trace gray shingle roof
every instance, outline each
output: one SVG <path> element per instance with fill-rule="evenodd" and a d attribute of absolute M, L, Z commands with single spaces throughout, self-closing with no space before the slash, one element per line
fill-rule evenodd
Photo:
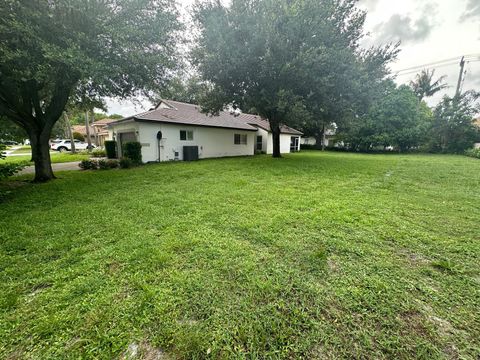
<path fill-rule="evenodd" d="M 160 105 L 155 109 L 136 115 L 117 121 L 122 122 L 129 120 L 160 122 L 165 123 L 212 127 L 236 129 L 240 130 L 255 131 L 259 127 L 270 132 L 270 127 L 268 121 L 258 116 L 249 114 L 233 114 L 224 110 L 215 116 L 202 113 L 200 106 L 174 101 L 166 100 L 162 100 L 162 103 L 170 107 L 160 107 Z M 284 133 L 301 135 L 303 133 L 283 125 L 280 132 Z M 113 126 L 116 122 L 108 124 Z"/>

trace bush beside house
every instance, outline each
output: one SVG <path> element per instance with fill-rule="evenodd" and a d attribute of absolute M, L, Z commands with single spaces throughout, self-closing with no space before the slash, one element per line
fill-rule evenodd
<path fill-rule="evenodd" d="M 105 147 L 106 155 L 109 159 L 113 159 L 117 158 L 117 153 L 116 148 L 117 150 L 117 145 L 116 141 L 108 140 L 106 141 L 105 142 Z"/>
<path fill-rule="evenodd" d="M 123 145 L 123 157 L 126 158 L 130 159 L 134 165 L 138 165 L 142 163 L 141 144 L 138 142 L 128 142 Z"/>

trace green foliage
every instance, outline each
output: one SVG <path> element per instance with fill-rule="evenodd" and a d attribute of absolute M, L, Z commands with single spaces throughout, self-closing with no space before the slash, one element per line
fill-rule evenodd
<path fill-rule="evenodd" d="M 75 140 L 78 140 L 84 142 L 85 140 L 85 136 L 78 132 L 73 132 L 73 134 L 72 135 Z"/>
<path fill-rule="evenodd" d="M 433 80 L 435 70 L 424 70 L 419 74 L 417 74 L 416 79 L 410 83 L 412 89 L 420 101 L 427 97 L 431 97 L 438 92 L 448 87 L 444 82 L 446 76 L 443 76 L 434 81 Z"/>
<path fill-rule="evenodd" d="M 428 129 L 431 125 L 432 117 L 431 112 L 424 102 L 420 102 L 411 89 L 407 86 L 403 85 L 397 88 L 392 82 L 381 98 L 375 102 L 368 113 L 353 123 L 349 130 L 342 134 L 341 139 L 346 143 L 350 149 L 357 151 L 369 151 L 379 147 L 383 148 L 391 146 L 400 151 L 405 151 L 417 148 L 425 142 L 426 134 Z"/>
<path fill-rule="evenodd" d="M 98 167 L 98 163 L 96 160 L 88 159 L 84 159 L 79 163 L 79 167 L 83 170 L 96 170 Z"/>
<path fill-rule="evenodd" d="M 0 116 L 0 140 L 9 141 L 23 142 L 28 136 L 24 129 L 14 123 L 4 116 Z"/>
<path fill-rule="evenodd" d="M 100 170 L 104 170 L 113 169 L 117 168 L 119 165 L 117 160 L 109 159 L 101 159 L 96 163 L 98 163 L 98 167 Z"/>
<path fill-rule="evenodd" d="M 24 168 L 29 164 L 25 162 L 9 163 L 0 162 L 0 179 L 12 176 L 23 169 Z"/>
<path fill-rule="evenodd" d="M 105 147 L 106 154 L 109 159 L 113 159 L 117 158 L 117 145 L 116 141 L 108 140 L 104 143 Z"/>
<path fill-rule="evenodd" d="M 197 45 L 192 55 L 203 79 L 212 84 L 207 96 L 201 101 L 203 109 L 214 113 L 229 104 L 248 112 L 254 112 L 269 120 L 274 136 L 274 148 L 279 145 L 278 127 L 281 122 L 294 126 L 300 123 L 302 128 L 318 128 L 321 123 L 339 121 L 354 114 L 362 102 L 370 102 L 369 97 L 376 85 L 388 72 L 385 66 L 397 53 L 396 47 L 374 48 L 364 52 L 359 46 L 363 33 L 365 13 L 356 7 L 357 0 L 336 0 L 320 2 L 316 0 L 263 0 L 248 2 L 241 0 L 233 0 L 230 6 L 225 7 L 219 2 L 209 2 L 197 5 L 195 19 L 200 31 Z"/>
<path fill-rule="evenodd" d="M 135 164 L 131 159 L 127 157 L 124 157 L 119 160 L 119 167 L 123 169 L 127 169 L 132 167 L 136 165 Z"/>
<path fill-rule="evenodd" d="M 174 78 L 169 83 L 167 88 L 161 92 L 160 97 L 163 99 L 167 99 L 193 104 L 199 104 L 207 96 L 208 90 L 208 85 L 197 76 L 193 76 L 186 79 L 179 77 Z"/>
<path fill-rule="evenodd" d="M 128 142 L 124 144 L 123 145 L 123 157 L 126 158 L 131 159 L 132 163 L 137 165 L 142 163 L 141 144 L 138 142 Z"/>
<path fill-rule="evenodd" d="M 163 163 L 126 170 L 89 172 L 79 171 L 63 172 L 57 181 L 39 186 L 19 181 L 0 181 L 0 188 L 11 186 L 7 199 L 0 207 L 0 359 L 127 359 L 126 350 L 138 343 L 138 358 L 209 359 L 443 359 L 447 358 L 476 359 L 480 345 L 478 278 L 480 245 L 478 239 L 480 161 L 449 155 L 369 155 L 312 151 L 286 155 L 281 162 L 266 156 L 208 160 L 192 163 Z M 267 203 L 270 216 L 264 216 Z"/>
<path fill-rule="evenodd" d="M 480 148 L 475 148 L 473 149 L 468 149 L 465 153 L 467 156 L 476 158 L 480 159 Z"/>
<path fill-rule="evenodd" d="M 91 151 L 92 156 L 97 157 L 105 157 L 106 155 L 106 150 L 101 149 L 97 148 Z"/>
<path fill-rule="evenodd" d="M 480 97 L 480 93 L 469 91 L 457 97 L 451 98 L 446 95 L 435 108 L 433 112 L 434 116 L 433 123 L 430 132 L 430 140 L 428 144 L 429 150 L 435 152 L 463 154 L 467 149 L 472 147 L 474 143 L 480 141 L 480 130 L 474 123 L 474 118 L 480 111 L 480 104 L 478 101 Z"/>
<path fill-rule="evenodd" d="M 104 97 L 117 97 L 124 98 L 141 93 L 148 96 L 152 91 L 158 91 L 163 88 L 177 66 L 178 46 L 181 27 L 173 0 L 89 0 L 67 1 L 62 0 L 32 1 L 5 0 L 0 2 L 0 116 L 5 116 L 23 128 L 29 130 L 32 146 L 45 148 L 53 128 L 68 104 L 81 104 L 89 109 L 102 105 Z M 35 156 L 41 172 L 35 176 L 37 181 L 46 181 L 52 178 L 48 156 Z"/>

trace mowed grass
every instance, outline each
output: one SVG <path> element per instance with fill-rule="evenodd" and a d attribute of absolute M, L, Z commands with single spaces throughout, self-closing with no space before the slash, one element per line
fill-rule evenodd
<path fill-rule="evenodd" d="M 91 156 L 87 154 L 76 154 L 55 152 L 51 152 L 50 155 L 52 163 L 60 163 L 80 161 L 86 159 L 87 159 Z M 26 155 L 9 156 L 4 159 L 0 159 L 0 164 L 5 163 L 23 163 L 27 165 L 33 165 L 33 162 L 31 162 L 31 154 L 24 154 Z"/>
<path fill-rule="evenodd" d="M 39 185 L 14 182 L 1 184 L 10 190 L 0 209 L 1 228 L 0 283 L 0 358 L 113 358 L 166 356 L 173 359 L 264 359 L 413 358 L 434 359 L 453 358 L 478 359 L 480 352 L 480 160 L 460 156 L 394 155 L 362 155 L 335 153 L 305 152 L 274 159 L 264 156 L 151 165 L 129 170 L 61 173 L 56 181 Z"/>

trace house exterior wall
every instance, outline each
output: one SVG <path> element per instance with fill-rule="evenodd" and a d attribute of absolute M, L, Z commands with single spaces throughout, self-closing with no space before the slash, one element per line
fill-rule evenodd
<path fill-rule="evenodd" d="M 262 147 L 261 151 L 264 153 L 267 153 L 268 145 L 269 134 L 268 131 L 264 130 L 265 129 L 258 128 L 256 135 L 257 136 L 262 136 Z M 255 138 L 255 147 L 256 145 L 256 136 Z"/>
<path fill-rule="evenodd" d="M 291 137 L 295 135 L 285 134 L 281 134 L 280 137 L 280 153 L 290 153 L 290 147 Z M 269 133 L 268 136 L 267 150 L 267 154 L 272 154 L 273 152 L 273 137 L 271 133 Z"/>
<path fill-rule="evenodd" d="M 142 158 L 144 162 L 150 162 L 159 161 L 159 152 L 160 154 L 160 161 L 168 161 L 175 160 L 175 152 L 179 153 L 178 154 L 177 160 L 183 160 L 183 146 L 199 146 L 199 159 L 220 157 L 239 156 L 246 156 L 254 154 L 255 140 L 255 132 L 241 130 L 185 125 L 179 125 L 156 123 L 134 123 L 138 129 L 137 139 L 142 145 Z M 234 134 L 238 134 L 247 135 L 247 145 L 234 145 Z M 113 136 L 112 128 L 115 132 L 125 131 L 132 128 L 131 123 L 130 126 L 120 124 L 114 125 L 110 130 L 110 136 Z M 193 140 L 180 140 L 180 130 L 193 131 Z M 159 146 L 157 135 L 158 131 L 162 131 L 162 139 Z"/>

